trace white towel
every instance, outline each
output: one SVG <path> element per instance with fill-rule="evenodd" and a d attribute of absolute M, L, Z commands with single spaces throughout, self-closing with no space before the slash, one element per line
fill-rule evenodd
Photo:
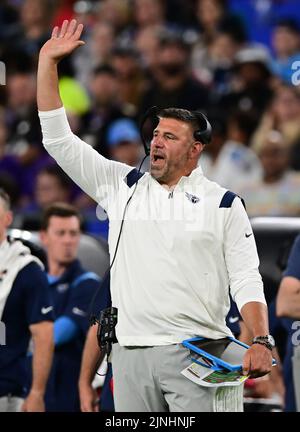
<path fill-rule="evenodd" d="M 16 277 L 21 270 L 27 265 L 32 262 L 36 262 L 43 270 L 44 268 L 42 263 L 39 259 L 32 255 L 29 248 L 23 245 L 22 241 L 16 240 L 5 240 L 0 246 L 0 322 L 1 320 L 6 301 L 11 290 Z"/>

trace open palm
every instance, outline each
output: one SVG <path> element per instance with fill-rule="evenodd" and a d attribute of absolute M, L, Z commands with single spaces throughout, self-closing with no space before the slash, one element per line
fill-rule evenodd
<path fill-rule="evenodd" d="M 57 27 L 54 27 L 51 38 L 44 44 L 40 51 L 40 55 L 45 56 L 54 60 L 58 62 L 64 57 L 68 55 L 78 47 L 85 44 L 80 39 L 83 28 L 83 24 L 77 24 L 76 20 L 69 21 L 65 20 L 63 23 L 61 28 Z"/>

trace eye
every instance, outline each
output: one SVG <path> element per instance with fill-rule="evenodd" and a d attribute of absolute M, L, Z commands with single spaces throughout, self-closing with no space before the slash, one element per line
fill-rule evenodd
<path fill-rule="evenodd" d="M 166 138 L 170 140 L 174 140 L 175 138 L 175 136 L 171 134 L 166 134 Z"/>

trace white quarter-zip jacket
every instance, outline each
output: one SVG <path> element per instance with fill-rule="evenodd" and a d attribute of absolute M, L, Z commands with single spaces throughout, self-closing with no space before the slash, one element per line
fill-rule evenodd
<path fill-rule="evenodd" d="M 187 177 L 182 177 L 172 192 L 160 185 L 149 173 L 145 173 L 136 184 L 137 171 L 127 165 L 106 159 L 72 133 L 67 120 L 64 107 L 52 111 L 39 112 L 43 135 L 43 143 L 50 154 L 70 177 L 89 195 L 107 211 L 110 222 L 109 241 L 110 258 L 113 258 L 125 206 L 129 197 L 134 194 L 128 206 L 115 262 L 111 271 L 111 287 L 112 305 L 118 308 L 118 322 L 115 333 L 121 346 L 152 346 L 179 343 L 184 339 L 198 335 L 215 340 L 232 334 L 224 322 L 230 306 L 229 291 L 240 309 L 248 302 L 265 302 L 261 277 L 258 270 L 259 261 L 251 225 L 240 199 L 225 199 L 226 189 L 205 178 L 199 166 Z"/>

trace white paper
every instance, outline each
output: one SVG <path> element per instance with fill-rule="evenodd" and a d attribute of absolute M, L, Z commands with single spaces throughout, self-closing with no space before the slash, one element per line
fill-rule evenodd
<path fill-rule="evenodd" d="M 207 368 L 196 363 L 192 362 L 188 367 L 181 371 L 181 374 L 195 383 L 202 386 L 209 387 L 235 386 L 241 385 L 249 376 L 242 375 L 240 371 L 226 371 L 225 369 L 221 371 L 216 371 L 210 368 Z"/>

